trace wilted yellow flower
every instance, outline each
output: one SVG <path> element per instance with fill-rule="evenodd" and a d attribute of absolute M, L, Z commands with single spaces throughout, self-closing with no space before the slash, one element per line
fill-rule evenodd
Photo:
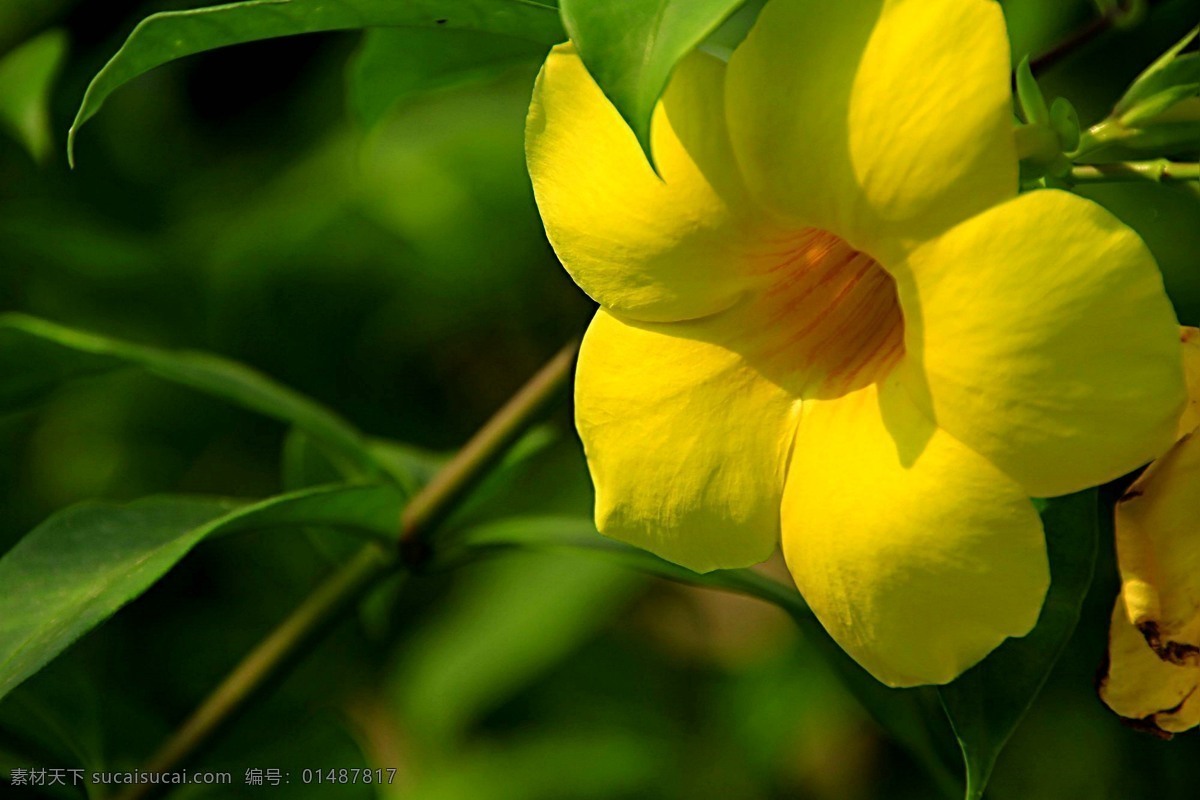
<path fill-rule="evenodd" d="M 1017 196 L 1018 166 L 1012 131 L 1009 48 L 1000 7 L 990 0 L 771 0 L 728 64 L 700 52 L 681 63 L 653 119 L 652 150 L 661 181 L 568 44 L 552 51 L 537 82 L 527 125 L 527 160 L 548 237 L 574 280 L 601 305 L 581 348 L 575 411 L 595 487 L 599 530 L 697 570 L 746 566 L 768 558 L 780 539 L 797 587 L 833 637 L 879 680 L 897 685 L 946 682 L 1036 622 L 1049 578 L 1042 528 L 1029 497 L 1064 494 L 1117 477 L 1169 447 L 1183 396 L 1176 323 L 1152 258 L 1136 235 L 1088 200 L 1053 190 Z"/>
<path fill-rule="evenodd" d="M 1123 587 L 1113 610 L 1108 669 L 1100 684 L 1101 699 L 1118 714 L 1152 731 L 1175 733 L 1200 725 L 1200 487 L 1200 330 L 1184 327 L 1182 337 L 1190 403 L 1179 420 L 1177 444 L 1149 466 L 1116 505 L 1115 522 L 1117 553 Z"/>

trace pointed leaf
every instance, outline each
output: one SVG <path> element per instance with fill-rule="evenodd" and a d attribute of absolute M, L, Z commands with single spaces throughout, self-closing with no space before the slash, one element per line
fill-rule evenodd
<path fill-rule="evenodd" d="M 144 19 L 89 85 L 68 136 L 68 154 L 73 163 L 73 141 L 81 125 L 97 113 L 108 96 L 125 83 L 158 66 L 186 56 L 231 45 L 277 37 L 338 30 L 394 26 L 460 29 L 497 33 L 551 45 L 565 39 L 553 4 L 536 0 L 402 0 L 249 0 L 199 9 L 159 13 Z"/>
<path fill-rule="evenodd" d="M 1084 598 L 1091 583 L 1097 545 L 1098 501 L 1095 489 L 1046 502 L 1042 515 L 1048 543 L 1052 583 L 1036 627 L 1025 637 L 1008 641 L 975 667 L 939 692 L 961 746 L 967 774 L 967 800 L 978 800 L 983 794 L 999 753 L 1035 699 L 1076 627 Z"/>
<path fill-rule="evenodd" d="M 1196 71 L 1200 66 L 1196 64 L 1194 55 L 1178 58 L 1179 54 L 1200 34 L 1200 25 L 1189 31 L 1187 35 L 1168 50 L 1136 78 L 1114 108 L 1114 116 L 1124 118 L 1136 104 L 1172 85 L 1196 82 Z"/>
<path fill-rule="evenodd" d="M 126 505 L 82 504 L 55 514 L 30 533 L 0 559 L 0 676 L 0 698 L 79 638 L 150 587 L 206 536 L 270 528 L 315 525 L 362 531 L 373 537 L 389 537 L 394 530 L 404 498 L 393 486 L 358 486 L 354 487 L 325 487 L 280 496 L 253 504 L 224 499 L 173 497 L 146 498 Z"/>
<path fill-rule="evenodd" d="M 348 423 L 314 401 L 239 363 L 204 353 L 168 351 L 105 338 L 20 314 L 0 314 L 0 415 L 17 411 L 37 402 L 67 380 L 129 367 L 140 367 L 162 379 L 226 400 L 249 410 L 295 425 L 323 444 L 350 469 L 369 476 L 382 474 L 360 433 Z"/>
<path fill-rule="evenodd" d="M 648 158 L 650 154 L 650 131 L 652 114 L 676 64 L 741 6 L 745 0 L 628 0 L 624 2 L 606 2 L 595 0 L 564 0 L 560 3 L 563 22 L 583 61 L 599 86 L 631 127 Z"/>

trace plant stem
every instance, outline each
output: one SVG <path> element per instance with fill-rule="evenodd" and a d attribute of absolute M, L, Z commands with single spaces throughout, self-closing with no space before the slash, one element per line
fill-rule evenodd
<path fill-rule="evenodd" d="M 504 454 L 510 444 L 558 397 L 569 381 L 578 343 L 573 341 L 561 350 L 502 407 L 408 504 L 402 515 L 400 534 L 401 554 L 406 563 L 415 566 L 426 560 L 429 554 L 423 535 L 436 527 L 454 508 L 458 500 L 470 490 L 478 478 Z"/>
<path fill-rule="evenodd" d="M 140 769 L 145 772 L 160 773 L 178 770 L 207 745 L 272 681 L 302 659 L 308 647 L 313 644 L 378 581 L 399 568 L 425 560 L 425 536 L 452 511 L 455 503 L 486 475 L 488 469 L 501 458 L 510 443 L 538 419 L 568 383 L 578 344 L 572 342 L 558 353 L 489 420 L 410 502 L 402 517 L 400 552 L 392 552 L 374 543 L 364 546 L 354 557 L 318 587 L 226 676 L 222 681 Z M 167 784 L 131 784 L 114 800 L 147 800 L 170 788 Z"/>
<path fill-rule="evenodd" d="M 1140 182 L 1173 183 L 1200 180 L 1200 163 L 1173 162 L 1166 159 L 1156 159 L 1147 161 L 1135 161 L 1088 165 L 1078 165 L 1072 168 L 1069 179 L 1072 184 L 1090 184 L 1112 182 Z"/>

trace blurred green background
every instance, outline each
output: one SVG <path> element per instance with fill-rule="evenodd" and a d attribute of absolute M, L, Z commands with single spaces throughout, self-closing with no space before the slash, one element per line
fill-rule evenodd
<path fill-rule="evenodd" d="M 7 129 L 0 136 L 0 307 L 144 343 L 207 350 L 244 361 L 336 409 L 369 433 L 439 452 L 455 448 L 566 340 L 585 328 L 592 306 L 558 265 L 541 229 L 522 159 L 523 118 L 540 55 L 525 45 L 447 85 L 422 85 L 403 56 L 363 77 L 359 34 L 305 37 L 230 48 L 159 69 L 119 92 L 80 136 L 74 173 L 66 167 L 63 137 L 88 81 L 141 17 L 186 4 L 129 0 L 2 0 L 0 54 L 51 28 L 66 32 L 69 50 L 49 99 L 54 145 L 40 164 Z M 577 557 L 520 553 L 385 586 L 196 765 L 233 772 L 234 787 L 181 790 L 177 797 L 630 798 L 929 798 L 936 792 L 924 770 L 875 726 L 778 610 L 750 600 L 662 583 Z M 285 531 L 207 541 L 161 583 L 0 703 L 0 770 L 32 766 L 131 769 L 351 545 L 319 532 Z M 284 427 L 132 371 L 72 383 L 35 412 L 0 419 L 0 548 L 6 549 L 53 511 L 81 500 L 187 492 L 258 498 L 279 491 Z M 1096 700 L 1093 685 L 1116 581 L 1109 548 L 1071 647 L 1001 761 L 992 787 L 995 798 L 1191 798 L 1200 782 L 1200 739 L 1187 735 L 1167 744 L 1127 730 Z M 1068 96 L 1088 123 L 1101 117 L 1133 76 L 1200 18 L 1196 0 L 1157 3 L 1141 25 L 1105 35 L 1043 76 L 1048 96 Z M 1110 186 L 1087 191 L 1141 232 L 1159 259 L 1183 322 L 1200 323 L 1200 199 L 1182 190 L 1156 186 Z M 475 516 L 544 510 L 586 515 L 591 505 L 586 472 L 565 410 L 550 423 L 523 473 L 476 503 Z M 1005 3 L 1016 56 L 1041 51 L 1096 13 L 1090 0 L 1009 0 Z M 365 766 L 397 767 L 391 788 L 301 785 L 300 769 Z M 417 54 L 471 48 L 468 33 L 390 32 L 393 52 Z M 292 783 L 276 788 L 240 786 L 248 768 L 290 771 Z M 80 790 L 25 790 L 0 784 L 3 797 L 80 797 Z"/>

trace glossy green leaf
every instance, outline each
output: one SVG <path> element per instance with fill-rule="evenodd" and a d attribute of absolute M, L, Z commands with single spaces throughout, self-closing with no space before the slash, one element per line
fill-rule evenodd
<path fill-rule="evenodd" d="M 49 115 L 49 103 L 52 87 L 67 51 L 67 39 L 63 32 L 55 30 L 47 32 L 27 42 L 0 59 L 0 124 L 7 128 L 26 148 L 36 161 L 43 162 L 49 153 L 52 145 Z"/>
<path fill-rule="evenodd" d="M 714 31 L 743 4 L 744 0 L 631 0 L 627 2 L 603 2 L 596 0 L 562 0 L 560 6 L 564 25 L 594 79 L 631 127 L 648 158 L 650 154 L 650 130 L 653 111 L 677 63 Z"/>
<path fill-rule="evenodd" d="M 518 38 L 468 30 L 423 30 L 412 28 L 378 28 L 366 32 L 361 46 L 349 64 L 347 93 L 350 107 L 358 121 L 366 127 L 374 126 L 394 107 L 423 93 L 493 78 L 522 63 L 534 66 L 546 55 L 547 47 L 543 44 Z"/>
<path fill-rule="evenodd" d="M 1098 502 L 1095 490 L 1046 501 L 1041 513 L 1049 550 L 1052 583 L 1036 627 L 1026 637 L 1010 640 L 954 682 L 940 689 L 941 698 L 962 748 L 967 777 L 967 800 L 981 799 L 999 753 L 1035 699 L 1076 626 L 1083 601 L 1091 582 L 1097 546 Z"/>
<path fill-rule="evenodd" d="M 347 422 L 310 399 L 239 363 L 204 353 L 167 351 L 105 338 L 20 314 L 1 314 L 0 319 L 0 415 L 18 410 L 38 401 L 67 380 L 129 367 L 139 367 L 162 379 L 197 390 L 298 427 L 318 441 L 351 472 L 368 475 L 382 474 L 362 436 Z"/>
<path fill-rule="evenodd" d="M 549 46 L 565 39 L 554 5 L 540 0 L 338 0 L 249 0 L 199 9 L 158 13 L 143 20 L 113 57 L 91 81 L 68 136 L 68 155 L 72 160 L 73 143 L 80 126 L 97 113 L 107 97 L 124 84 L 154 68 L 186 56 L 231 45 L 299 34 L 376 27 L 417 27 L 471 30 L 522 38 Z"/>
<path fill-rule="evenodd" d="M 123 505 L 93 503 L 76 506 L 52 515 L 0 559 L 0 668 L 0 698 L 79 638 L 150 587 L 202 540 L 211 535 L 286 527 L 316 525 L 362 532 L 372 537 L 387 538 L 393 533 L 404 497 L 392 486 L 321 487 L 249 504 L 233 500 L 158 496 Z"/>

